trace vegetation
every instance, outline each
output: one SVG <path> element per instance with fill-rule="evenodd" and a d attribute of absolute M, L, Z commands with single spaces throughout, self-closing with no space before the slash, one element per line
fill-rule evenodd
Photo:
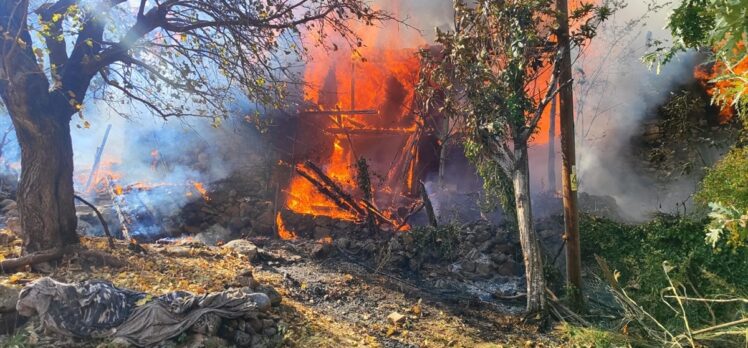
<path fill-rule="evenodd" d="M 558 23 L 550 19 L 559 17 L 554 11 L 553 0 L 531 1 L 479 1 L 473 6 L 461 0 L 455 3 L 455 32 L 437 31 L 437 42 L 444 50 L 436 54 L 428 50 L 422 51 L 423 67 L 419 89 L 427 109 L 435 107 L 459 120 L 463 128 L 465 153 L 477 167 L 486 187 L 486 193 L 497 195 L 505 206 L 514 205 L 507 211 L 514 211 L 525 260 L 527 284 L 527 311 L 534 312 L 545 308 L 543 266 L 532 220 L 529 186 L 528 141 L 534 132 L 546 106 L 558 94 L 559 90 L 573 81 L 560 81 L 558 64 L 566 48 L 559 47 L 555 35 Z M 593 36 L 595 25 L 609 16 L 609 9 L 582 5 L 572 16 L 571 20 L 585 20 L 573 34 L 571 41 L 580 46 Z M 532 84 L 535 80 L 547 81 L 547 85 Z"/>
<path fill-rule="evenodd" d="M 22 154 L 22 168 L 18 196 L 22 227 L 25 233 L 25 251 L 32 252 L 56 248 L 77 242 L 76 228 L 77 222 L 73 200 L 73 154 L 70 124 L 75 114 L 84 119 L 84 101 L 89 95 L 111 104 L 113 112 L 124 113 L 142 108 L 160 117 L 192 116 L 213 117 L 215 126 L 226 116 L 234 96 L 244 94 L 260 105 L 278 106 L 281 99 L 288 95 L 287 85 L 298 81 L 291 69 L 295 57 L 305 57 L 304 42 L 329 47 L 324 37 L 333 31 L 339 33 L 354 47 L 363 43 L 350 28 L 348 20 L 354 18 L 365 24 L 391 18 L 384 13 L 373 10 L 361 0 L 284 1 L 276 0 L 253 2 L 233 0 L 209 1 L 200 0 L 178 1 L 86 1 L 66 0 L 38 3 L 25 0 L 0 2 L 0 20 L 3 32 L 0 48 L 0 96 L 15 126 Z"/>
<path fill-rule="evenodd" d="M 695 194 L 695 201 L 701 204 L 706 205 L 711 202 L 718 202 L 735 208 L 742 211 L 748 210 L 748 147 L 739 147 L 733 149 L 714 166 L 708 172 L 701 184 L 700 190 Z"/>
<path fill-rule="evenodd" d="M 675 216 L 659 215 L 650 222 L 640 225 L 625 225 L 604 218 L 585 216 L 581 221 L 583 254 L 588 264 L 594 264 L 594 255 L 598 255 L 607 261 L 611 268 L 620 272 L 619 282 L 631 298 L 671 331 L 681 332 L 685 329 L 683 319 L 674 313 L 675 301 L 664 296 L 663 289 L 669 288 L 671 280 L 680 293 L 693 297 L 724 298 L 745 297 L 748 293 L 748 265 L 744 261 L 748 256 L 748 249 L 725 248 L 725 241 L 719 241 L 716 249 L 704 242 L 704 231 L 708 220 Z M 746 305 L 734 302 L 720 303 L 688 302 L 684 306 L 692 327 L 699 327 L 739 319 L 748 309 Z M 665 262 L 669 265 L 669 273 L 662 270 Z"/>
<path fill-rule="evenodd" d="M 667 46 L 662 42 L 657 42 L 653 45 L 655 49 L 644 57 L 644 61 L 652 65 L 658 65 L 666 63 L 673 59 L 677 53 L 692 49 L 706 50 L 712 52 L 717 76 L 712 82 L 720 82 L 724 85 L 713 96 L 713 102 L 725 106 L 733 106 L 745 120 L 748 121 L 748 96 L 745 92 L 748 88 L 748 70 L 744 67 L 738 68 L 741 64 L 745 65 L 748 58 L 748 51 L 744 48 L 748 37 L 748 0 L 681 0 L 679 5 L 670 16 L 668 26 L 674 38 L 673 45 Z"/>

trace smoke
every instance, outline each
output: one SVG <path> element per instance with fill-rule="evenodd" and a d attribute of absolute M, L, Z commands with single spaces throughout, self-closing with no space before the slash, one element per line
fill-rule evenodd
<path fill-rule="evenodd" d="M 628 218 L 641 221 L 655 211 L 672 212 L 678 210 L 678 205 L 689 200 L 698 180 L 697 176 L 683 176 L 667 182 L 646 171 L 633 159 L 632 138 L 642 133 L 641 127 L 646 118 L 654 114 L 670 93 L 679 87 L 693 82 L 693 69 L 699 62 L 699 57 L 693 53 L 684 53 L 662 68 L 659 74 L 646 66 L 641 60 L 652 40 L 667 40 L 671 38 L 665 28 L 671 8 L 650 11 L 647 5 L 632 1 L 629 6 L 620 11 L 600 29 L 599 34 L 574 64 L 577 155 L 577 168 L 580 191 L 595 195 L 612 196 Z M 543 179 L 547 168 L 547 154 L 547 148 L 543 146 L 533 150 L 535 177 Z"/>

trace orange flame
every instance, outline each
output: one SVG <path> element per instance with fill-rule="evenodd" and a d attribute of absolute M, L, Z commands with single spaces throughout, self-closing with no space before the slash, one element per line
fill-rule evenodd
<path fill-rule="evenodd" d="M 708 95 L 713 97 L 716 93 L 724 94 L 730 90 L 735 88 L 734 82 L 729 80 L 725 80 L 714 82 L 710 82 L 719 76 L 722 71 L 726 68 L 723 62 L 719 61 L 711 65 L 698 65 L 694 71 L 694 76 L 705 89 Z M 728 122 L 734 118 L 735 114 L 735 109 L 730 105 L 734 102 L 732 98 L 727 98 L 719 113 L 719 121 L 723 124 Z M 733 67 L 733 72 L 739 75 L 748 72 L 748 56 L 746 56 Z M 744 44 L 740 44 L 739 47 L 745 47 Z"/>
<path fill-rule="evenodd" d="M 304 90 L 305 100 L 315 104 L 319 110 L 376 110 L 379 114 L 355 115 L 347 114 L 332 116 L 329 121 L 331 125 L 330 131 L 339 130 L 336 134 L 321 134 L 330 141 L 331 153 L 317 162 L 327 175 L 348 192 L 358 191 L 354 177 L 356 157 L 363 155 L 352 148 L 353 136 L 345 134 L 347 129 L 360 129 L 374 132 L 389 131 L 399 134 L 404 138 L 416 131 L 415 120 L 405 118 L 411 116 L 410 111 L 418 76 L 419 62 L 415 49 L 393 49 L 389 47 L 402 47 L 397 35 L 387 35 L 387 30 L 362 25 L 359 29 L 364 42 L 371 43 L 384 38 L 392 40 L 387 48 L 362 47 L 355 51 L 345 51 L 331 52 L 320 49 L 310 51 L 312 58 L 304 73 L 306 85 Z M 297 213 L 327 216 L 345 220 L 354 220 L 356 216 L 340 208 L 303 177 L 295 175 L 286 190 L 286 207 Z M 335 93 L 323 89 L 329 83 L 334 78 Z M 399 95 L 398 105 L 391 105 L 393 90 Z M 414 164 L 410 163 L 409 172 L 413 172 Z"/>
<path fill-rule="evenodd" d="M 280 212 L 278 212 L 276 216 L 276 226 L 278 231 L 278 235 L 281 239 L 286 240 L 293 240 L 297 238 L 295 233 L 287 229 L 283 220 L 282 219 Z"/>
<path fill-rule="evenodd" d="M 209 196 L 207 191 L 202 183 L 198 182 L 193 182 L 192 184 L 195 189 L 199 192 L 202 197 L 206 202 L 211 200 Z"/>

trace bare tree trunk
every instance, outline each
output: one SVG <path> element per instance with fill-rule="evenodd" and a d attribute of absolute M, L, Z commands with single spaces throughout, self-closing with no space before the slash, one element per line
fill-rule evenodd
<path fill-rule="evenodd" d="M 68 118 L 49 112 L 42 115 L 29 108 L 9 106 L 9 110 L 14 123 L 21 151 L 21 177 L 18 190 L 18 204 L 24 240 L 24 252 L 28 253 L 55 248 L 78 242 L 76 231 L 77 221 L 74 204 L 73 171 L 73 151 Z"/>
<path fill-rule="evenodd" d="M 515 165 L 512 176 L 514 190 L 517 222 L 524 261 L 527 286 L 527 313 L 536 313 L 545 309 L 545 282 L 540 247 L 533 227 L 529 181 L 529 166 L 527 144 L 515 144 Z"/>

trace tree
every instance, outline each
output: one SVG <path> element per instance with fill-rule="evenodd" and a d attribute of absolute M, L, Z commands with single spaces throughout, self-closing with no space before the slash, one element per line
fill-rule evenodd
<path fill-rule="evenodd" d="M 712 81 L 722 85 L 714 92 L 712 102 L 722 106 L 734 107 L 748 126 L 748 96 L 745 92 L 748 88 L 748 51 L 746 45 L 748 38 L 748 0 L 682 0 L 669 17 L 668 26 L 674 39 L 672 44 L 668 45 L 661 41 L 655 41 L 652 46 L 653 50 L 644 56 L 643 60 L 651 66 L 659 66 L 672 60 L 677 53 L 692 49 L 697 49 L 711 53 L 716 76 Z"/>
<path fill-rule="evenodd" d="M 332 32 L 341 33 L 353 46 L 362 44 L 346 24 L 353 19 L 369 23 L 390 18 L 387 14 L 373 10 L 361 0 L 276 0 L 254 1 L 226 0 L 172 0 L 150 1 L 103 0 L 5 1 L 0 3 L 0 22 L 2 33 L 0 48 L 0 97 L 13 122 L 21 149 L 22 172 L 18 192 L 18 203 L 24 238 L 24 252 L 32 252 L 61 247 L 78 241 L 73 200 L 73 154 L 70 123 L 76 113 L 84 117 L 84 100 L 88 95 L 106 101 L 119 112 L 125 113 L 128 106 L 139 105 L 164 118 L 175 116 L 196 116 L 213 117 L 218 122 L 227 115 L 232 97 L 241 92 L 257 103 L 274 106 L 289 92 L 288 85 L 297 82 L 291 68 L 295 59 L 304 56 L 303 43 L 326 45 L 326 37 Z"/>
<path fill-rule="evenodd" d="M 438 57 L 427 51 L 422 52 L 424 63 L 420 89 L 425 95 L 423 100 L 432 101 L 431 96 L 444 95 L 441 108 L 458 115 L 462 118 L 465 152 L 475 165 L 484 182 L 487 193 L 501 198 L 508 216 L 515 215 L 524 259 L 527 287 L 527 312 L 534 313 L 545 309 L 545 283 L 541 253 L 532 220 L 529 179 L 528 144 L 546 107 L 562 87 L 570 84 L 571 80 L 559 81 L 557 63 L 561 57 L 554 33 L 558 26 L 552 0 L 516 0 L 498 1 L 480 0 L 470 5 L 463 1 L 455 1 L 455 32 L 437 32 L 437 42 L 444 50 Z M 607 17 L 610 11 L 585 4 L 572 15 L 572 19 L 586 19 L 572 35 L 572 42 L 579 45 L 594 35 L 594 23 Z"/>

